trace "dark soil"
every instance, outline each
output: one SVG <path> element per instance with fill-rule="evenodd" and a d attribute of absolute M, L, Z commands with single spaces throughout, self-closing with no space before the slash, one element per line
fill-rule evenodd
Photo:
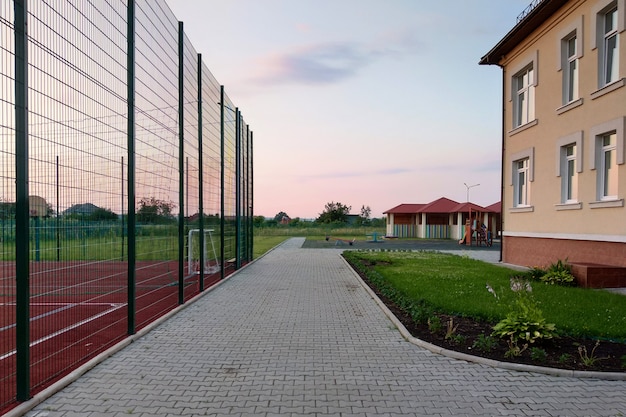
<path fill-rule="evenodd" d="M 471 318 L 441 314 L 436 315 L 439 319 L 440 329 L 432 332 L 428 324 L 417 323 L 408 314 L 382 295 L 368 280 L 366 276 L 354 268 L 364 281 L 378 296 L 398 319 L 414 337 L 446 349 L 500 361 L 524 364 L 568 370 L 614 372 L 626 372 L 626 344 L 607 341 L 600 341 L 596 347 L 596 340 L 563 336 L 531 345 L 519 356 L 511 358 L 504 357 L 509 349 L 506 341 L 494 338 L 495 346 L 489 349 L 478 347 L 474 342 L 492 334 L 494 323 L 480 322 Z M 455 330 L 450 337 L 446 338 L 446 334 L 449 322 Z M 590 359 L 585 363 L 583 356 Z"/>

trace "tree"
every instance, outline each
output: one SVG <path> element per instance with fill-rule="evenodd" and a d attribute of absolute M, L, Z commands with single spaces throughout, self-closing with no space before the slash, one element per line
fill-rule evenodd
<path fill-rule="evenodd" d="M 167 201 L 157 199 L 153 197 L 148 198 L 142 198 L 139 202 L 139 208 L 137 212 L 137 221 L 144 223 L 156 223 L 168 221 L 173 218 L 172 211 L 174 207 L 174 203 Z"/>
<path fill-rule="evenodd" d="M 97 208 L 95 211 L 88 216 L 88 220 L 98 221 L 113 220 L 117 220 L 119 216 L 109 209 L 101 208 Z"/>
<path fill-rule="evenodd" d="M 0 198 L 0 218 L 3 219 L 10 219 L 15 218 L 16 206 L 17 205 L 13 202 L 8 202 Z"/>
<path fill-rule="evenodd" d="M 317 223 L 346 223 L 347 221 L 348 215 L 351 209 L 351 206 L 346 206 L 339 202 L 330 202 L 325 205 L 325 209 L 319 216 L 316 220 Z"/>
<path fill-rule="evenodd" d="M 371 217 L 370 219 L 371 213 L 371 208 L 368 206 L 364 206 L 364 205 L 361 207 L 359 221 L 361 225 L 369 225 L 371 222 Z"/>
<path fill-rule="evenodd" d="M 275 215 L 273 219 L 278 223 L 280 224 L 283 219 L 290 219 L 290 217 L 284 212 L 282 211 Z"/>
<path fill-rule="evenodd" d="M 254 227 L 262 227 L 265 222 L 265 218 L 266 217 L 257 215 L 253 217 L 253 223 Z"/>

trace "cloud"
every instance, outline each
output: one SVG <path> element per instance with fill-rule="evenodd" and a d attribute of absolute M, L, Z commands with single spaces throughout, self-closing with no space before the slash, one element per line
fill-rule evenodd
<path fill-rule="evenodd" d="M 303 181 L 322 179 L 336 179 L 343 178 L 366 177 L 375 177 L 399 175 L 415 172 L 415 169 L 411 168 L 389 168 L 371 171 L 363 170 L 358 171 L 356 170 L 350 170 L 334 171 L 312 175 L 308 175 L 300 177 Z"/>
<path fill-rule="evenodd" d="M 259 77 L 258 81 L 265 83 L 280 84 L 285 83 L 324 84 L 337 82 L 354 75 L 362 66 L 367 65 L 369 59 L 366 53 L 359 50 L 358 46 L 349 44 L 328 44 L 326 45 L 317 45 L 299 48 L 296 50 L 281 54 L 277 54 L 262 61 L 262 66 L 266 69 L 265 74 Z"/>
<path fill-rule="evenodd" d="M 337 83 L 354 76 L 362 70 L 380 59 L 391 58 L 398 58 L 407 54 L 414 52 L 419 44 L 410 33 L 397 33 L 387 34 L 370 44 L 351 42 L 345 42 L 325 43 L 302 46 L 258 59 L 256 64 L 261 73 L 253 78 L 254 83 L 263 85 L 292 84 L 319 85 Z"/>

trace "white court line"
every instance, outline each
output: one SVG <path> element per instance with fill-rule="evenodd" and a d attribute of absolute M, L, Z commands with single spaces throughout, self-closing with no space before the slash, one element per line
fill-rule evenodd
<path fill-rule="evenodd" d="M 95 304 L 83 303 L 74 303 L 73 306 L 84 305 L 108 305 L 112 307 L 102 312 L 97 314 L 79 322 L 71 325 L 30 343 L 30 348 L 44 342 L 52 338 L 69 331 L 88 323 L 114 311 L 115 311 L 127 305 L 124 303 L 99 303 Z M 5 354 L 0 356 L 0 360 L 3 360 L 16 354 L 16 349 Z M 51 303 L 48 305 L 53 305 L 56 303 Z M 44 303 L 37 305 L 46 305 Z"/>

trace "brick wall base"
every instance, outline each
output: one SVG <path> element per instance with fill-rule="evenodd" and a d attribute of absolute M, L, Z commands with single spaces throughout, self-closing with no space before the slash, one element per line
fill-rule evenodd
<path fill-rule="evenodd" d="M 503 255 L 503 262 L 525 266 L 545 267 L 559 260 L 567 261 L 572 267 L 572 272 L 579 286 L 589 288 L 605 288 L 626 287 L 626 243 L 618 243 L 594 241 L 580 241 L 557 239 L 509 237 L 504 236 L 502 245 Z"/>
<path fill-rule="evenodd" d="M 626 267 L 626 243 L 621 243 L 594 241 L 584 241 L 557 239 L 533 238 L 504 236 L 502 243 L 502 254 L 503 262 L 518 265 L 532 267 L 545 267 L 559 260 L 567 260 L 571 263 L 590 263 Z"/>

